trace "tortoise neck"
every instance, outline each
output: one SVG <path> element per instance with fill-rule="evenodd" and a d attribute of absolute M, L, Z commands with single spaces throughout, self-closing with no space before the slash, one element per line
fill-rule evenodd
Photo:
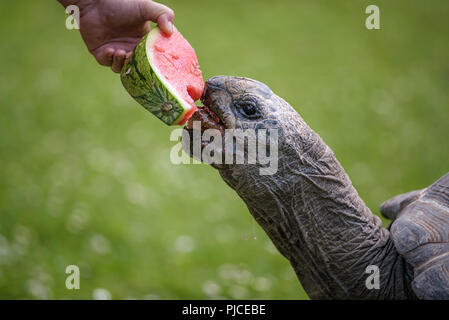
<path fill-rule="evenodd" d="M 279 170 L 274 176 L 239 177 L 237 181 L 231 181 L 236 177 L 235 173 L 231 176 L 222 173 L 223 178 L 236 190 L 247 205 L 251 213 L 268 235 L 281 253 L 289 260 L 298 276 L 303 287 L 311 298 L 348 298 L 362 295 L 366 291 L 365 280 L 367 276 L 365 269 L 370 265 L 379 248 L 390 246 L 393 253 L 394 249 L 389 238 L 389 232 L 381 227 L 381 220 L 370 211 L 355 190 L 349 178 L 335 157 L 331 149 L 323 142 L 319 136 L 303 123 L 302 135 L 290 137 L 289 142 L 279 146 Z M 354 278 L 361 280 L 354 284 Z"/>

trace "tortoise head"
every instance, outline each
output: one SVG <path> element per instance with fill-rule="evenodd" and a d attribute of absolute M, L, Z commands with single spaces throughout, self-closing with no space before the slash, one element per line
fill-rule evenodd
<path fill-rule="evenodd" d="M 224 76 L 216 76 L 207 80 L 201 100 L 206 107 L 200 109 L 198 113 L 191 118 L 201 120 L 201 126 L 196 127 L 202 131 L 201 152 L 201 160 L 220 170 L 233 171 L 234 175 L 238 172 L 249 175 L 256 174 L 256 170 L 262 174 L 274 174 L 278 168 L 272 164 L 277 164 L 277 155 L 279 128 L 278 116 L 286 110 L 286 103 L 272 92 L 270 88 L 262 83 L 248 78 Z M 205 161 L 204 148 L 212 149 L 215 157 L 213 161 Z M 191 119 L 186 128 L 190 133 L 190 141 L 194 143 L 195 135 L 191 133 L 195 123 Z M 212 140 L 204 139 L 210 129 L 218 129 Z M 193 144 L 190 144 L 190 154 L 198 159 L 195 155 Z M 210 124 L 216 120 L 215 126 Z"/>
<path fill-rule="evenodd" d="M 214 143 L 214 152 L 219 155 L 220 163 L 213 161 L 208 163 L 220 170 L 220 174 L 230 176 L 244 178 L 248 182 L 256 175 L 274 176 L 277 172 L 279 157 L 288 162 L 291 157 L 297 157 L 295 144 L 303 139 L 297 137 L 300 130 L 308 128 L 294 109 L 282 99 L 272 92 L 268 86 L 260 82 L 248 78 L 225 76 L 216 76 L 207 80 L 201 100 L 207 108 L 201 110 L 210 119 L 205 110 L 213 114 L 213 118 L 218 120 L 217 126 L 220 132 L 221 144 Z M 195 139 L 192 135 L 192 123 L 186 127 L 190 133 L 191 143 Z M 201 153 L 205 147 L 210 147 L 210 143 L 203 140 Z M 229 162 L 225 157 L 231 153 L 233 161 Z M 238 156 L 245 159 L 244 163 L 237 161 Z M 190 144 L 190 154 L 197 158 L 191 151 L 195 148 Z M 208 131 L 201 125 L 203 136 Z M 233 141 L 232 148 L 225 142 Z M 256 160 L 251 163 L 250 159 L 254 160 L 254 150 L 256 154 Z M 215 134 L 214 141 L 218 140 Z"/>
<path fill-rule="evenodd" d="M 281 105 L 278 97 L 273 93 L 269 87 L 262 83 L 248 78 L 224 76 L 215 76 L 206 81 L 205 88 L 201 101 L 213 112 L 219 117 L 227 129 L 251 129 L 256 130 L 262 128 L 268 128 L 277 127 L 276 115 L 280 112 Z"/>

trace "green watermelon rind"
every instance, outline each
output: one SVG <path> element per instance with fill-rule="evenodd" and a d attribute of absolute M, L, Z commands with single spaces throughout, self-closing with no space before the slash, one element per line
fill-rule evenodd
<path fill-rule="evenodd" d="M 176 91 L 164 77 L 156 67 L 152 67 L 154 61 L 151 48 L 161 34 L 159 28 L 155 27 L 145 36 L 141 40 L 134 50 L 132 55 L 125 63 L 121 71 L 121 80 L 123 85 L 127 91 L 136 101 L 162 121 L 168 125 L 177 125 L 184 117 L 187 112 L 194 107 L 178 95 Z M 161 111 L 164 105 L 165 112 Z M 167 107 L 172 109 L 167 111 Z"/>

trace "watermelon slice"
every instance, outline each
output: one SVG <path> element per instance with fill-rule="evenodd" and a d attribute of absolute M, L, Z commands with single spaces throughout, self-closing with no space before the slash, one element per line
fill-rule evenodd
<path fill-rule="evenodd" d="M 184 125 L 197 108 L 194 102 L 201 97 L 204 88 L 204 82 L 195 52 L 189 43 L 183 37 L 175 27 L 172 36 L 167 36 L 156 27 L 151 30 L 140 42 L 134 50 L 132 55 L 126 62 L 121 72 L 121 81 L 128 92 L 135 100 L 161 120 L 168 125 Z"/>

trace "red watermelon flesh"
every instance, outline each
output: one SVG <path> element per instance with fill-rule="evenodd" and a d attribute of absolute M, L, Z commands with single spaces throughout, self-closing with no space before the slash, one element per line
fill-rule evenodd
<path fill-rule="evenodd" d="M 183 99 L 192 106 L 176 124 L 183 125 L 192 115 L 196 110 L 195 101 L 201 98 L 204 88 L 204 82 L 195 51 L 179 32 L 175 27 L 172 36 L 166 36 L 162 31 L 154 41 L 151 47 L 152 63 L 154 66 L 177 93 Z"/>

